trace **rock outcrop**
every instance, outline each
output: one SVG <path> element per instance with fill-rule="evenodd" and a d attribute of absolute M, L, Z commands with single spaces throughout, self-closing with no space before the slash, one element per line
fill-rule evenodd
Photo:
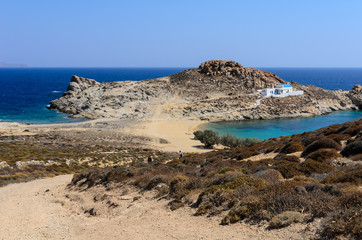
<path fill-rule="evenodd" d="M 175 118 L 195 118 L 212 121 L 220 121 L 252 119 L 268 119 L 290 117 L 311 116 L 324 114 L 338 110 L 345 110 L 361 108 L 361 86 L 355 86 L 350 92 L 341 90 L 335 91 L 326 90 L 310 85 L 304 86 L 294 82 L 290 83 L 295 90 L 303 90 L 305 94 L 297 96 L 290 96 L 283 98 L 262 98 L 256 90 L 288 82 L 271 73 L 256 69 L 243 67 L 233 61 L 221 61 L 213 60 L 201 64 L 198 69 L 189 69 L 173 75 L 165 77 L 140 81 L 127 81 L 100 83 L 90 79 L 73 76 L 67 92 L 60 98 L 52 101 L 49 108 L 70 114 L 75 117 L 90 118 L 114 117 L 124 119 L 138 119 L 150 117 L 157 115 L 163 115 Z"/>
<path fill-rule="evenodd" d="M 348 96 L 349 96 L 354 104 L 360 109 L 362 109 L 362 86 L 360 85 L 355 85 L 349 92 Z"/>
<path fill-rule="evenodd" d="M 99 85 L 99 83 L 92 79 L 85 78 L 76 76 L 74 74 L 71 79 L 70 84 L 69 84 L 67 89 L 67 93 L 71 93 L 69 94 L 73 95 L 79 92 L 94 86 Z"/>

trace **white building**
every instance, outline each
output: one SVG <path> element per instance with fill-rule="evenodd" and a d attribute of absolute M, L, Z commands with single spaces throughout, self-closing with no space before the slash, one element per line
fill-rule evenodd
<path fill-rule="evenodd" d="M 263 95 L 265 97 L 272 97 L 270 96 L 277 97 L 284 97 L 292 95 L 303 95 L 304 93 L 304 91 L 293 91 L 293 89 L 291 85 L 289 84 L 281 84 L 274 88 L 270 88 L 262 89 L 261 91 L 261 95 Z"/>

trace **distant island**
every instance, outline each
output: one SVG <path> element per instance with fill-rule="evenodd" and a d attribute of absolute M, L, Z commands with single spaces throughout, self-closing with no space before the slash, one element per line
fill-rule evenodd
<path fill-rule="evenodd" d="M 170 76 L 139 81 L 124 81 L 100 83 L 92 79 L 73 76 L 67 90 L 61 98 L 51 101 L 49 108 L 58 110 L 65 113 L 71 114 L 75 117 L 92 119 L 112 117 L 122 119 L 147 119 L 161 116 L 174 119 L 194 119 L 211 122 L 222 121 L 233 121 L 253 119 L 271 119 L 297 117 L 307 117 L 326 114 L 338 110 L 357 110 L 362 108 L 362 88 L 359 84 L 349 91 L 340 90 L 334 91 L 324 89 L 310 85 L 302 85 L 296 82 L 289 83 L 272 73 L 252 68 L 247 68 L 233 61 L 217 60 L 213 60 L 202 63 L 198 68 L 189 69 Z M 293 91 L 294 95 L 289 94 L 268 96 L 261 94 L 263 90 L 269 89 L 274 91 L 276 86 L 276 91 Z M 278 90 L 278 86 L 285 87 Z M 302 93 L 296 96 L 295 93 Z"/>
<path fill-rule="evenodd" d="M 0 60 L 0 68 L 24 68 L 29 67 L 28 65 L 24 64 L 17 64 L 2 62 Z"/>

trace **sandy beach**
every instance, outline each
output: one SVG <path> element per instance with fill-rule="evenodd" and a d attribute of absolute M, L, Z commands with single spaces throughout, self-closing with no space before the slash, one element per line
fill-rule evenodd
<path fill-rule="evenodd" d="M 31 135 L 52 132 L 67 133 L 71 134 L 73 132 L 88 132 L 88 135 L 95 134 L 100 136 L 105 133 L 110 132 L 110 137 L 113 135 L 122 135 L 138 137 L 146 137 L 149 141 L 141 143 L 147 147 L 157 150 L 172 152 L 184 151 L 182 152 L 202 152 L 211 151 L 208 149 L 203 149 L 200 142 L 194 139 L 193 132 L 202 124 L 206 123 L 205 121 L 195 120 L 173 120 L 165 118 L 153 118 L 132 123 L 128 122 L 120 121 L 117 119 L 101 119 L 93 120 L 77 123 L 51 124 L 27 125 L 28 124 L 0 122 L 0 136 L 6 136 Z"/>

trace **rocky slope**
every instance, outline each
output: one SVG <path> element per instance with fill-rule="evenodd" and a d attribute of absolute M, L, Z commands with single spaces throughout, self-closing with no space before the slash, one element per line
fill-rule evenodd
<path fill-rule="evenodd" d="M 138 119 L 150 117 L 161 114 L 175 118 L 196 118 L 204 120 L 215 121 L 254 119 L 266 119 L 320 115 L 339 110 L 359 109 L 362 105 L 362 86 L 356 85 L 350 92 L 341 90 L 335 91 L 326 90 L 310 85 L 304 86 L 294 82 L 290 83 L 295 90 L 304 90 L 304 95 L 281 98 L 262 98 L 257 90 L 288 82 L 271 73 L 256 69 L 243 67 L 238 63 L 231 61 L 212 60 L 201 64 L 198 69 L 189 69 L 173 75 L 165 77 L 140 81 L 130 81 L 99 83 L 94 80 L 73 76 L 67 90 L 62 97 L 51 102 L 50 109 L 56 109 L 74 116 L 93 119 L 107 117 Z"/>

